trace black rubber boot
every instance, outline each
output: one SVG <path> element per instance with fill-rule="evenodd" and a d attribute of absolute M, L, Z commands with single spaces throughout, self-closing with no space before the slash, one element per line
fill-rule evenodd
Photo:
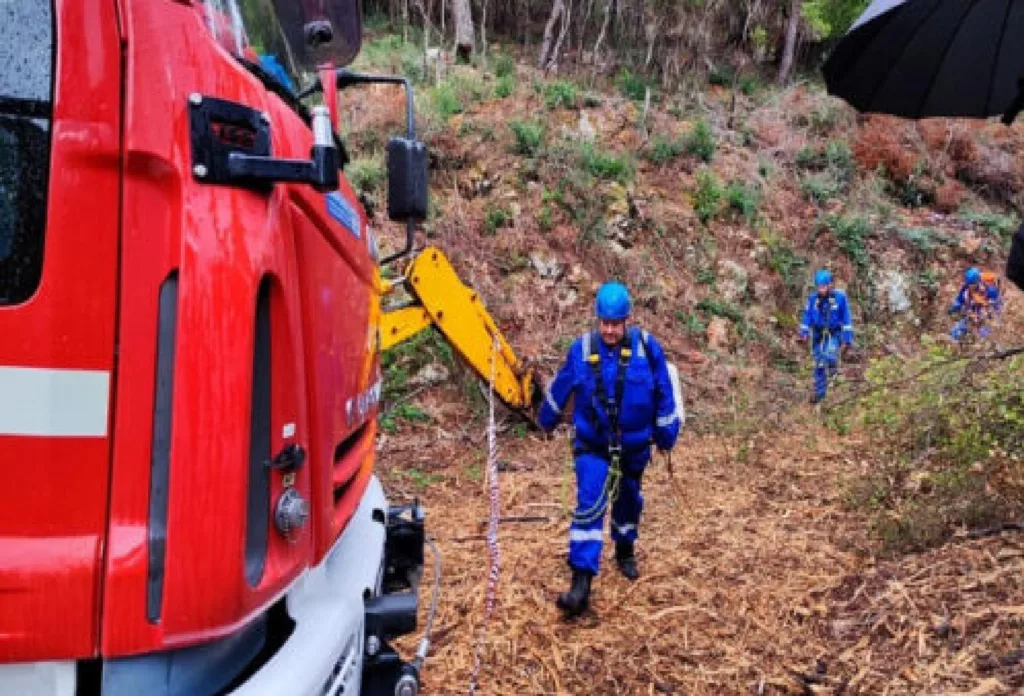
<path fill-rule="evenodd" d="M 619 569 L 624 576 L 631 581 L 637 580 L 640 575 L 635 557 L 633 544 L 629 542 L 617 542 L 615 556 Z"/>
<path fill-rule="evenodd" d="M 590 573 L 573 569 L 571 586 L 568 591 L 559 595 L 556 602 L 557 606 L 565 612 L 567 617 L 576 617 L 583 613 L 588 607 L 592 576 Z"/>

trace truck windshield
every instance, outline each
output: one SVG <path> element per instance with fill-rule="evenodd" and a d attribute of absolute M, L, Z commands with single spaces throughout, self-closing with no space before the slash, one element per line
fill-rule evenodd
<path fill-rule="evenodd" d="M 258 65 L 280 85 L 292 93 L 296 92 L 304 76 L 302 69 L 292 52 L 273 1 L 269 0 L 202 0 L 202 10 L 207 27 L 216 40 L 227 50 L 239 57 Z"/>
<path fill-rule="evenodd" d="M 41 281 L 49 167 L 54 55 L 53 2 L 34 0 L 3 0 L 0 4 L 0 63 L 5 67 L 0 72 L 0 306 L 22 303 L 34 294 Z"/>

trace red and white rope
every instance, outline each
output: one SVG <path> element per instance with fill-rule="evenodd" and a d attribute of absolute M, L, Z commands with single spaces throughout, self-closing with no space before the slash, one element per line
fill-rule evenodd
<path fill-rule="evenodd" d="M 489 483 L 489 523 L 486 541 L 490 565 L 485 592 L 484 614 L 474 652 L 474 664 L 469 689 L 469 694 L 476 694 L 487 625 L 493 613 L 500 572 L 500 551 L 498 539 L 498 527 L 500 516 L 500 501 L 498 477 L 497 442 L 497 432 L 495 418 L 495 400 L 496 366 L 499 344 L 495 337 L 492 346 L 488 406 L 488 451 L 487 472 Z"/>

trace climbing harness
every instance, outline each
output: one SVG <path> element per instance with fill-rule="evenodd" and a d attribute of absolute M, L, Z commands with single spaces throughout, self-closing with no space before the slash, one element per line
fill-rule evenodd
<path fill-rule="evenodd" d="M 487 468 L 489 483 L 489 522 L 486 540 L 490 565 L 485 593 L 484 612 L 474 652 L 474 662 L 469 689 L 470 694 L 476 693 L 481 665 L 481 656 L 487 625 L 492 615 L 496 600 L 496 592 L 500 574 L 500 549 L 498 541 L 498 527 L 500 516 L 500 500 L 498 478 L 497 447 L 495 415 L 495 397 L 496 365 L 500 344 L 495 336 L 492 344 L 491 369 L 489 380 L 488 415 L 488 455 Z"/>
<path fill-rule="evenodd" d="M 834 353 L 832 349 L 833 343 L 833 335 L 831 329 L 833 312 L 838 310 L 838 304 L 833 294 L 829 292 L 827 308 L 822 307 L 823 298 L 819 296 L 816 301 L 816 308 L 819 316 L 825 316 L 824 327 L 821 331 L 820 340 L 815 343 L 813 339 L 814 328 L 810 326 L 812 338 L 810 342 L 811 354 L 815 369 L 824 369 L 826 373 L 826 388 L 831 391 L 839 377 L 842 366 L 842 353 L 841 346 L 837 346 Z M 831 369 L 827 357 L 833 355 L 835 359 L 835 369 Z"/>
<path fill-rule="evenodd" d="M 620 346 L 614 389 L 610 399 L 605 387 L 600 360 L 600 356 L 597 350 L 595 337 L 588 334 L 589 340 L 585 342 L 586 354 L 585 358 L 596 380 L 596 399 L 599 404 L 603 404 L 608 417 L 609 427 L 609 445 L 608 449 L 609 469 L 601 492 L 595 504 L 588 510 L 573 514 L 573 522 L 579 525 L 591 524 L 603 515 L 608 504 L 615 502 L 618 498 L 623 474 L 621 464 L 622 459 L 621 434 L 619 422 L 620 410 L 624 389 L 626 369 L 632 356 L 632 350 L 624 344 Z M 598 424 L 595 408 L 595 426 Z"/>

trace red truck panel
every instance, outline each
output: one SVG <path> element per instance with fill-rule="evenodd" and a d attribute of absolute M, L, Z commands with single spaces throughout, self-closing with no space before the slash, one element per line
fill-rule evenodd
<path fill-rule="evenodd" d="M 134 0 L 125 3 L 124 22 L 127 45 L 120 325 L 121 333 L 112 473 L 109 543 L 101 649 L 109 657 L 195 643 L 231 632 L 265 609 L 309 565 L 317 562 L 340 530 L 333 498 L 334 448 L 376 414 L 373 408 L 354 423 L 346 418 L 347 403 L 372 385 L 377 376 L 368 322 L 377 301 L 372 291 L 375 269 L 363 234 L 352 233 L 328 214 L 325 196 L 306 186 L 276 185 L 271 194 L 199 182 L 192 176 L 188 98 L 191 93 L 228 100 L 268 114 L 275 157 L 308 158 L 312 139 L 308 129 L 288 106 L 272 95 L 210 37 L 195 6 L 163 0 Z M 294 485 L 312 503 L 312 522 L 290 542 L 271 529 L 265 566 L 254 588 L 245 580 L 245 545 L 256 302 L 262 279 L 270 283 L 272 342 L 271 455 L 290 443 L 302 444 L 310 454 Z M 177 283 L 165 552 L 157 618 L 146 600 L 153 588 L 150 502 L 161 286 L 172 275 Z M 360 480 L 339 503 L 342 508 L 360 496 L 373 460 L 364 444 Z M 271 506 L 282 489 L 280 473 L 272 472 Z M 349 187 L 342 184 L 348 206 L 360 210 Z"/>
<path fill-rule="evenodd" d="M 0 661 L 22 661 L 91 656 L 97 649 L 102 563 L 109 477 L 108 413 L 113 370 L 118 221 L 120 56 L 114 5 L 108 0 L 61 0 L 56 3 L 57 51 L 46 234 L 41 286 L 26 303 L 0 308 L 0 366 L 6 378 L 0 398 L 26 403 L 41 399 L 73 401 L 77 424 L 56 419 L 26 430 L 22 425 L 0 423 L 0 452 L 6 501 L 0 508 Z"/>

